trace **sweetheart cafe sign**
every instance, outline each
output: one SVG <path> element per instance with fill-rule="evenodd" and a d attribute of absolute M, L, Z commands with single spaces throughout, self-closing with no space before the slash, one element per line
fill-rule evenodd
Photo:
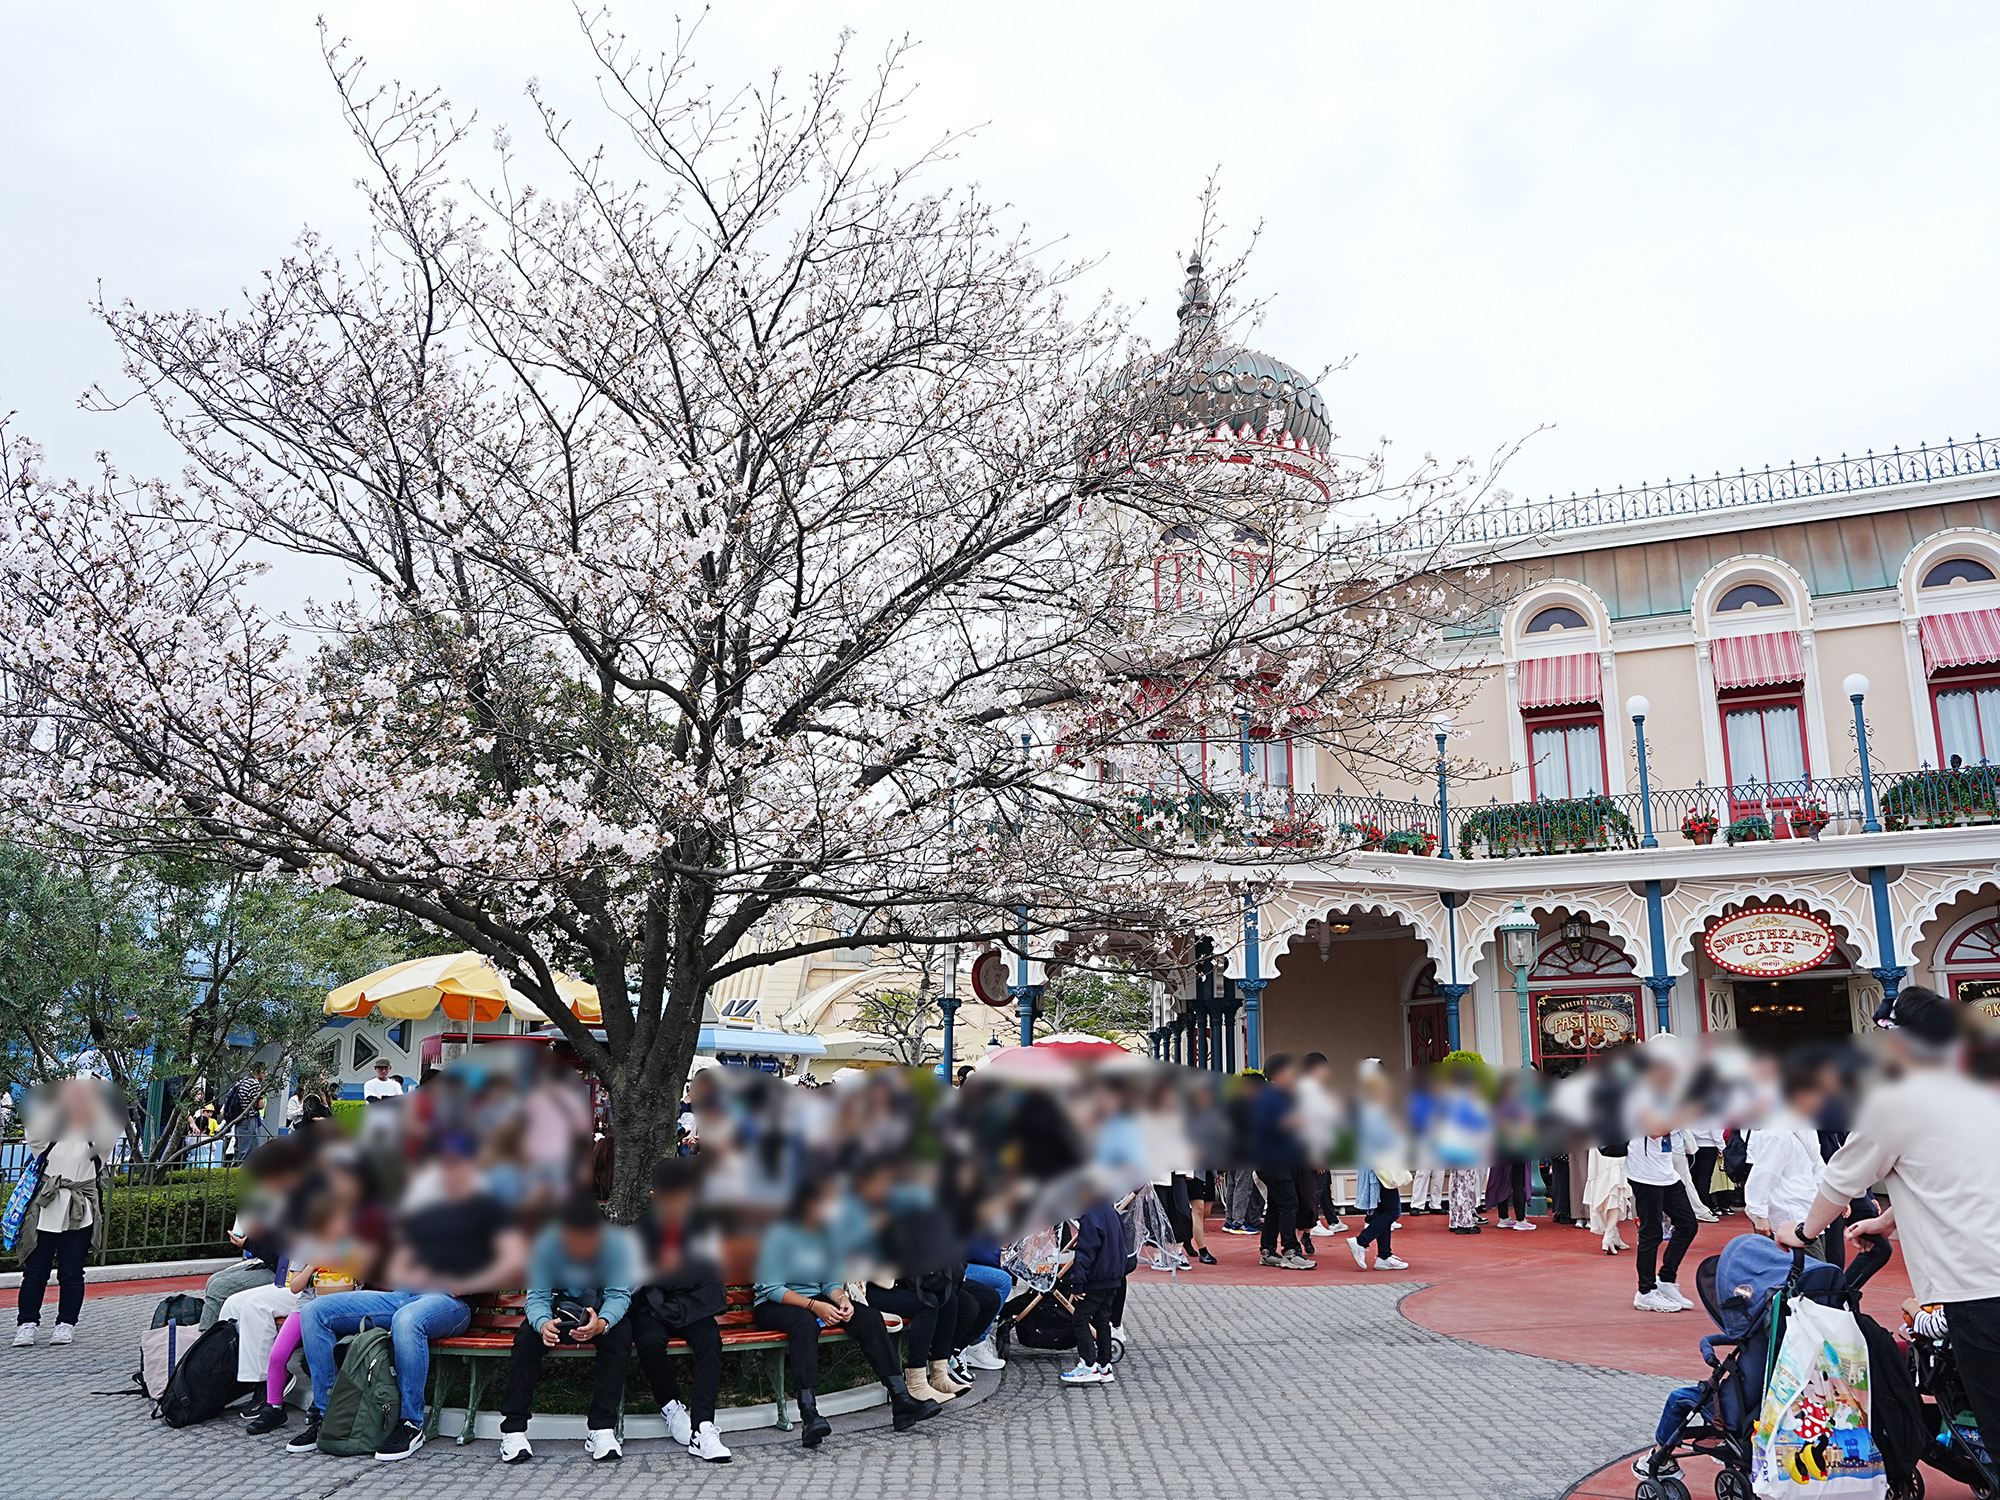
<path fill-rule="evenodd" d="M 1704 933 L 1704 949 L 1715 964 L 1734 973 L 1761 978 L 1775 978 L 1800 973 L 1817 965 L 1835 951 L 1836 939 L 1832 927 L 1809 913 L 1782 907 L 1753 907 L 1717 922 Z"/>

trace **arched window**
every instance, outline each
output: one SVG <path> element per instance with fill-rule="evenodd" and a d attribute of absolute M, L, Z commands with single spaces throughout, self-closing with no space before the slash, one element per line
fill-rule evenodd
<path fill-rule="evenodd" d="M 1723 594 L 1715 606 L 1716 612 L 1728 612 L 1749 609 L 1781 607 L 1785 604 L 1784 598 L 1765 583 L 1742 583 L 1732 587 Z"/>
<path fill-rule="evenodd" d="M 1954 584 L 1992 582 L 1996 576 L 1992 568 L 1976 560 L 1962 557 L 1942 560 L 1932 565 L 1925 574 L 1921 586 L 1925 588 L 1941 587 Z"/>
<path fill-rule="evenodd" d="M 1589 628 L 1589 621 L 1577 610 L 1568 606 L 1556 605 L 1537 612 L 1526 627 L 1527 633 L 1531 634 Z"/>

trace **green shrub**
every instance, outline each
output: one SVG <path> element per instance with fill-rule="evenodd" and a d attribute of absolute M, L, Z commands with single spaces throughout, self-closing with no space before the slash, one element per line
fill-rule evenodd
<path fill-rule="evenodd" d="M 1726 843 L 1733 845 L 1744 842 L 1764 841 L 1773 839 L 1774 833 L 1771 821 L 1762 815 L 1751 815 L 1734 820 L 1725 831 Z"/>

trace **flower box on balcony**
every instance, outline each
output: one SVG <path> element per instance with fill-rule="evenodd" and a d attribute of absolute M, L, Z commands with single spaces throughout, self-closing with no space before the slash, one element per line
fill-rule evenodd
<path fill-rule="evenodd" d="M 1712 843 L 1721 826 L 1719 818 L 1712 811 L 1696 810 L 1685 816 L 1681 821 L 1680 830 L 1684 838 L 1693 844 L 1705 846 Z"/>
<path fill-rule="evenodd" d="M 1390 833 L 1381 841 L 1382 852 L 1429 856 L 1434 854 L 1439 843 L 1437 835 L 1427 830 L 1417 829 L 1402 829 Z"/>
<path fill-rule="evenodd" d="M 1776 837 L 1770 820 L 1760 814 L 1735 819 L 1724 832 L 1727 844 L 1734 845 L 1746 842 L 1769 841 Z"/>
<path fill-rule="evenodd" d="M 1616 847 L 1636 847 L 1637 837 L 1630 819 L 1608 795 L 1493 806 L 1472 812 L 1461 827 L 1459 838 L 1461 858 L 1475 858 L 1475 846 L 1483 846 L 1486 858 L 1600 851 Z"/>
<path fill-rule="evenodd" d="M 1894 831 L 1991 823 L 2000 819 L 2000 771 L 1988 766 L 1943 770 L 1925 770 L 1896 779 L 1881 796 L 1881 816 L 1885 828 Z"/>
<path fill-rule="evenodd" d="M 1802 800 L 1789 810 L 1787 820 L 1792 834 L 1796 837 L 1808 837 L 1816 839 L 1831 821 L 1825 804 L 1814 800 Z"/>
<path fill-rule="evenodd" d="M 1379 826 L 1371 821 L 1365 820 L 1359 823 L 1341 824 L 1340 831 L 1342 837 L 1356 841 L 1357 846 L 1364 852 L 1381 852 L 1384 848 L 1387 836 Z"/>

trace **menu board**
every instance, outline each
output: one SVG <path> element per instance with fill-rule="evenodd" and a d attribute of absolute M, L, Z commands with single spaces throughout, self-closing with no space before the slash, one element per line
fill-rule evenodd
<path fill-rule="evenodd" d="M 1538 1056 L 1545 1065 L 1563 1061 L 1580 1061 L 1594 1053 L 1640 1039 L 1638 996 L 1636 988 L 1595 991 L 1542 992 L 1531 996 Z"/>

